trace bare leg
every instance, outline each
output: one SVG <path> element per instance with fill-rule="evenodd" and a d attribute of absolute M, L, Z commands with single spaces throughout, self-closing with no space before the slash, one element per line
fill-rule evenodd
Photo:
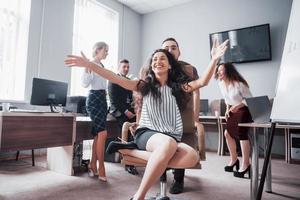
<path fill-rule="evenodd" d="M 225 130 L 225 136 L 227 145 L 229 150 L 230 156 L 230 161 L 228 165 L 231 166 L 236 162 L 237 158 L 236 144 L 235 140 L 231 137 L 227 130 Z"/>
<path fill-rule="evenodd" d="M 100 132 L 99 132 L 97 137 L 96 152 L 97 157 L 99 165 L 98 172 L 99 176 L 99 180 L 101 177 L 104 178 L 106 177 L 104 162 L 104 159 L 105 143 L 107 136 L 107 131 L 105 130 Z"/>
<path fill-rule="evenodd" d="M 96 150 L 97 140 L 97 136 L 96 136 L 93 141 L 92 148 L 92 152 L 90 166 L 89 166 L 93 173 L 96 174 L 97 172 L 97 157 Z"/>
<path fill-rule="evenodd" d="M 131 123 L 129 122 L 124 122 L 122 126 L 122 139 L 126 141 L 128 141 L 128 135 L 129 131 L 128 133 L 129 129 L 130 125 L 131 127 Z"/>
<path fill-rule="evenodd" d="M 127 149 L 120 149 L 119 152 L 124 155 L 128 155 L 130 156 L 139 158 L 145 160 L 149 160 L 151 154 L 152 153 L 148 151 L 133 149 L 135 150 Z"/>
<path fill-rule="evenodd" d="M 148 160 L 147 164 L 142 181 L 140 185 L 138 190 L 134 196 L 134 200 L 144 200 L 146 193 L 155 182 L 163 173 L 167 167 L 168 163 L 175 153 L 177 148 L 177 142 L 172 138 L 168 136 L 161 134 L 156 134 L 152 136 L 151 136 L 147 143 L 146 150 L 152 152 Z"/>
<path fill-rule="evenodd" d="M 242 171 L 246 170 L 246 169 L 249 165 L 250 164 L 249 160 L 250 154 L 250 144 L 249 140 L 240 140 L 241 147 L 242 153 L 242 165 L 239 171 L 241 172 Z"/>
<path fill-rule="evenodd" d="M 169 162 L 167 166 L 167 167 L 172 168 L 187 168 L 195 166 L 198 161 L 199 163 L 199 156 L 197 152 L 193 148 L 188 145 L 184 143 L 178 143 L 178 146 L 176 151 L 174 155 Z M 134 150 L 122 149 L 124 150 L 120 150 L 120 153 L 127 155 L 128 155 L 139 158 L 144 160 L 148 160 L 151 156 L 152 152 L 148 151 L 138 150 Z"/>
<path fill-rule="evenodd" d="M 178 147 L 176 152 L 168 164 L 168 167 L 173 168 L 187 168 L 195 166 L 197 162 L 199 162 L 200 157 L 199 156 L 196 150 L 195 150 L 191 147 L 188 145 L 184 143 L 178 143 Z"/>

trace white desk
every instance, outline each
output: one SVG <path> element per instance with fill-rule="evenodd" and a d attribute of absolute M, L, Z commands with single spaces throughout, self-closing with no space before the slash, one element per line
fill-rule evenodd
<path fill-rule="evenodd" d="M 259 153 L 258 140 L 257 129 L 259 128 L 263 128 L 264 132 L 265 142 L 265 151 L 266 149 L 269 141 L 270 136 L 269 129 L 271 127 L 271 123 L 240 123 L 239 126 L 252 128 L 252 134 L 249 134 L 251 142 L 252 149 L 251 166 L 251 176 L 250 191 L 250 195 L 251 199 L 256 199 L 257 194 L 258 190 L 259 170 Z M 286 150 L 286 155 L 287 153 L 286 159 L 288 162 L 287 158 L 289 156 L 290 157 L 289 151 L 290 151 L 289 129 L 300 129 L 300 125 L 286 125 L 278 124 L 277 123 L 276 128 L 284 129 L 285 130 L 286 144 L 285 146 Z M 272 183 L 271 162 L 271 157 L 270 160 L 267 171 L 266 180 L 266 184 L 265 191 L 268 192 L 272 192 Z M 265 152 L 265 157 L 266 155 L 266 151 Z"/>
<path fill-rule="evenodd" d="M 223 127 L 221 123 L 221 118 L 218 116 L 204 116 L 200 115 L 199 118 L 200 123 L 202 123 L 204 125 L 216 125 L 218 129 L 218 145 L 217 154 L 220 155 L 224 155 L 224 140 L 223 131 Z"/>

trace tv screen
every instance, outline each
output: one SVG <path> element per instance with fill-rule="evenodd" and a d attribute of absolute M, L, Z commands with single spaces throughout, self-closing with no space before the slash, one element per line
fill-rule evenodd
<path fill-rule="evenodd" d="M 64 106 L 66 105 L 66 101 L 68 86 L 68 84 L 63 82 L 56 81 L 44 79 L 37 78 L 33 78 L 32 89 L 32 91 L 30 103 L 32 105 L 50 105 L 51 107 L 51 111 L 53 111 L 52 105 L 53 106 L 60 105 Z"/>
<path fill-rule="evenodd" d="M 225 54 L 220 61 L 222 63 L 228 62 L 237 63 L 249 62 L 258 61 L 272 60 L 271 50 L 270 33 L 270 29 L 269 24 L 263 24 L 261 25 L 253 26 L 244 28 L 231 30 L 220 32 L 210 34 L 210 44 L 212 48 L 212 41 L 216 39 L 219 43 L 221 43 L 229 38 L 228 48 Z"/>

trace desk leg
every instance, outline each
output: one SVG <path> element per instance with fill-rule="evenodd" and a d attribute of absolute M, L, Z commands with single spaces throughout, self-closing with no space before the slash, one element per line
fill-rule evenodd
<path fill-rule="evenodd" d="M 255 200 L 255 199 L 257 195 L 258 186 L 259 168 L 259 154 L 258 141 L 258 137 L 256 133 L 256 128 L 253 128 L 253 133 L 251 134 L 252 142 L 251 140 L 252 148 L 251 167 L 251 174 L 250 193 L 250 198 L 251 200 Z"/>
<path fill-rule="evenodd" d="M 288 143 L 287 145 L 288 141 L 287 140 L 288 138 L 287 133 L 288 135 L 286 127 L 284 130 L 285 136 L 285 160 L 288 164 Z"/>
<path fill-rule="evenodd" d="M 268 164 L 266 179 L 266 184 L 265 191 L 271 193 L 272 191 L 272 180 L 271 163 L 271 154 L 270 157 L 270 162 Z M 264 150 L 265 149 L 264 153 L 265 159 L 267 155 L 266 154 L 266 150 L 268 146 L 268 142 L 270 138 L 270 134 L 268 130 L 268 128 L 264 128 L 264 138 L 265 136 L 264 140 L 265 146 Z"/>
<path fill-rule="evenodd" d="M 291 159 L 291 144 L 290 135 L 289 128 L 286 128 L 285 131 L 285 149 L 286 147 L 285 151 L 286 161 L 288 163 L 290 163 Z"/>
<path fill-rule="evenodd" d="M 221 126 L 220 120 L 218 117 L 217 121 L 218 127 L 218 133 L 219 131 L 218 138 L 218 148 L 217 153 L 218 155 L 222 155 L 221 151 L 222 147 L 221 148 L 222 142 L 222 134 L 221 129 L 222 131 Z"/>
<path fill-rule="evenodd" d="M 219 119 L 219 124 L 220 128 L 219 135 L 220 138 L 219 139 L 220 145 L 221 143 L 220 148 L 220 153 L 219 155 L 223 156 L 225 155 L 224 144 L 225 139 L 224 134 L 224 128 L 222 123 L 222 119 L 220 117 Z"/>

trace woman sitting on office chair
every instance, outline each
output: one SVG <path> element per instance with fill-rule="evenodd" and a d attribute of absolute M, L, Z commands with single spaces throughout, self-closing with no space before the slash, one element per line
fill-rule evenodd
<path fill-rule="evenodd" d="M 227 123 L 226 129 L 224 133 L 229 151 L 230 155 L 230 161 L 228 165 L 223 169 L 227 172 L 233 172 L 234 167 L 236 167 L 236 171 L 234 173 L 234 177 L 243 177 L 248 172 L 250 178 L 250 164 L 249 160 L 250 150 L 250 143 L 248 137 L 248 128 L 238 126 L 238 123 L 242 123 L 251 122 L 252 120 L 250 113 L 243 99 L 252 96 L 247 82 L 240 74 L 236 69 L 231 63 L 225 63 L 218 66 L 215 72 L 215 78 L 219 80 L 219 86 L 222 94 L 225 100 L 226 106 L 226 111 L 225 115 Z M 238 158 L 235 139 L 239 140 L 241 145 L 242 153 L 242 164 L 240 168 L 239 166 L 240 164 Z"/>
<path fill-rule="evenodd" d="M 212 51 L 212 60 L 203 77 L 192 82 L 184 72 L 178 63 L 169 52 L 163 49 L 156 50 L 152 55 L 149 65 L 149 72 L 145 80 L 129 80 L 116 75 L 110 71 L 100 67 L 96 64 L 88 61 L 85 57 L 73 56 L 69 56 L 64 62 L 70 66 L 82 66 L 95 72 L 107 79 L 129 90 L 133 90 L 141 92 L 143 99 L 143 104 L 139 126 L 136 131 L 136 143 L 113 145 L 109 151 L 114 152 L 119 150 L 125 152 L 124 148 L 135 148 L 135 144 L 139 149 L 147 151 L 133 150 L 137 153 L 134 156 L 145 159 L 145 155 L 148 161 L 142 181 L 138 190 L 132 199 L 137 200 L 144 199 L 147 192 L 157 179 L 161 176 L 168 166 L 185 168 L 193 166 L 199 161 L 198 153 L 191 147 L 181 142 L 182 133 L 183 129 L 181 116 L 179 110 L 183 108 L 192 91 L 206 85 L 213 74 L 217 63 L 226 50 L 228 41 L 227 41 L 217 47 L 216 42 L 214 43 Z"/>

